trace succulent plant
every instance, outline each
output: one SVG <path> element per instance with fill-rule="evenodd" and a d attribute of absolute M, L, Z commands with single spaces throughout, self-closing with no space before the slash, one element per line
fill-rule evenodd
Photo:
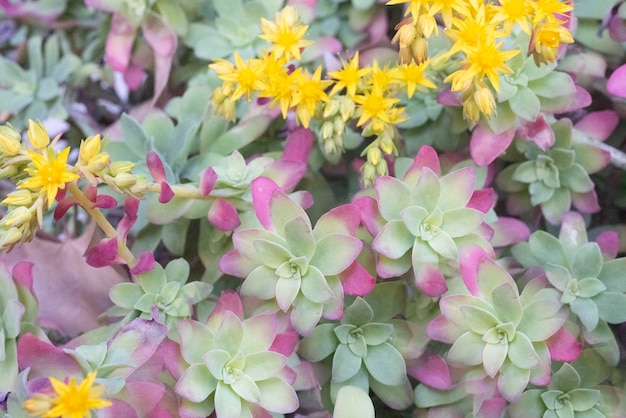
<path fill-rule="evenodd" d="M 189 274 L 189 264 L 183 259 L 177 259 L 169 262 L 165 269 L 158 264 L 151 270 L 135 276 L 135 283 L 119 283 L 112 288 L 110 292 L 111 300 L 119 307 L 128 312 L 128 319 L 139 317 L 149 319 L 153 318 L 157 321 L 168 326 L 171 337 L 176 338 L 176 325 L 180 320 L 191 317 L 193 312 L 193 306 L 210 295 L 213 288 L 210 284 L 199 281 L 187 282 Z"/>
<path fill-rule="evenodd" d="M 220 269 L 225 273 L 245 279 L 241 288 L 241 294 L 246 297 L 254 297 L 265 301 L 276 309 L 290 313 L 291 322 L 297 332 L 303 335 L 309 334 L 321 317 L 338 318 L 342 315 L 344 291 L 364 294 L 371 290 L 374 280 L 356 261 L 363 244 L 355 235 L 359 223 L 358 208 L 352 204 L 341 206 L 332 210 L 320 218 L 314 229 L 309 218 L 300 205 L 290 198 L 271 180 L 261 177 L 254 181 L 252 187 L 253 206 L 258 219 L 263 228 L 247 228 L 237 230 L 233 235 L 234 250 L 220 259 Z"/>
<path fill-rule="evenodd" d="M 458 258 L 460 247 L 471 244 L 477 245 L 488 251 L 493 251 L 482 228 L 485 213 L 472 207 L 472 200 L 475 190 L 475 173 L 471 167 L 460 168 L 439 178 L 440 164 L 436 152 L 430 146 L 423 146 L 402 179 L 389 176 L 381 176 L 375 180 L 376 199 L 362 196 L 357 202 L 362 209 L 364 224 L 374 239 L 372 247 L 377 253 L 376 269 L 380 277 L 387 278 L 403 275 L 412 268 L 417 288 L 428 296 L 434 297 L 443 294 L 446 290 L 445 276 L 452 276 L 458 272 Z"/>

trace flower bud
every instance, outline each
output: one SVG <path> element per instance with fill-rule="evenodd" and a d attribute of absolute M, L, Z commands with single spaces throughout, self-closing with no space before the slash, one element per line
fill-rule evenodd
<path fill-rule="evenodd" d="M 133 175 L 129 173 L 125 173 L 123 172 L 116 175 L 113 180 L 115 184 L 115 185 L 122 189 L 124 189 L 128 188 L 132 186 L 137 182 L 137 178 Z"/>
<path fill-rule="evenodd" d="M 0 204 L 7 206 L 30 206 L 32 202 L 32 193 L 30 190 L 23 189 L 17 190 L 10 193 L 8 195 Z"/>
<path fill-rule="evenodd" d="M 333 119 L 333 125 L 334 131 L 337 135 L 341 135 L 344 132 L 345 128 L 345 124 L 344 120 L 341 117 L 337 116 Z"/>
<path fill-rule="evenodd" d="M 50 139 L 48 133 L 43 125 L 40 121 L 35 122 L 29 119 L 29 128 L 27 133 L 30 142 L 35 149 L 42 149 L 48 146 Z"/>
<path fill-rule="evenodd" d="M 131 171 L 134 166 L 134 164 L 128 161 L 115 161 L 117 162 L 113 162 L 109 165 L 109 169 L 111 176 L 116 177 L 118 174 L 123 173 L 127 173 Z"/>
<path fill-rule="evenodd" d="M 18 174 L 18 169 L 16 165 L 12 164 L 5 167 L 0 168 L 0 179 L 2 179 L 9 178 Z"/>
<path fill-rule="evenodd" d="M 332 122 L 328 121 L 327 121 L 322 124 L 321 131 L 322 137 L 325 141 L 329 139 L 333 136 L 334 132 L 334 127 Z"/>
<path fill-rule="evenodd" d="M 483 114 L 487 116 L 491 116 L 494 112 L 496 105 L 495 100 L 493 94 L 489 88 L 485 87 L 481 87 L 475 91 L 473 95 L 473 99 L 479 109 Z"/>
<path fill-rule="evenodd" d="M 355 109 L 355 105 L 354 101 L 348 98 L 346 98 L 340 102 L 340 112 L 343 120 L 346 121 L 350 119 L 354 114 Z"/>
<path fill-rule="evenodd" d="M 14 156 L 20 151 L 21 147 L 21 139 L 20 135 L 11 125 L 5 125 L 0 127 L 0 152 L 8 156 Z"/>
<path fill-rule="evenodd" d="M 367 159 L 370 164 L 374 166 L 378 165 L 382 158 L 382 154 L 379 148 L 375 147 L 371 147 L 367 152 Z"/>
<path fill-rule="evenodd" d="M 324 107 L 323 116 L 324 118 L 328 118 L 331 116 L 335 115 L 339 110 L 340 104 L 338 100 L 329 100 Z"/>
<path fill-rule="evenodd" d="M 81 161 L 86 162 L 90 161 L 94 157 L 100 152 L 101 148 L 101 138 L 99 134 L 97 134 L 86 139 L 81 142 L 79 154 Z"/>
<path fill-rule="evenodd" d="M 406 24 L 401 27 L 398 31 L 398 35 L 399 43 L 400 48 L 405 48 L 409 46 L 416 38 L 418 34 L 415 25 L 411 24 Z"/>
<path fill-rule="evenodd" d="M 96 173 L 101 171 L 106 167 L 109 162 L 109 155 L 105 153 L 100 153 L 91 158 L 88 163 L 88 169 L 92 172 Z"/>
<path fill-rule="evenodd" d="M 422 37 L 418 37 L 411 45 L 411 47 L 413 54 L 414 61 L 418 64 L 425 62 L 428 57 L 428 45 L 426 40 Z"/>
<path fill-rule="evenodd" d="M 22 206 L 18 206 L 8 212 L 2 221 L 2 224 L 7 226 L 14 227 L 19 227 L 25 224 L 30 222 L 32 218 L 32 214 L 30 210 L 26 207 Z"/>
<path fill-rule="evenodd" d="M 394 152 L 395 146 L 393 142 L 393 139 L 387 133 L 383 133 L 379 138 L 380 139 L 379 146 L 385 154 L 390 155 Z"/>
<path fill-rule="evenodd" d="M 23 235 L 19 228 L 12 227 L 0 233 L 0 248 L 4 248 L 12 246 L 22 239 Z"/>

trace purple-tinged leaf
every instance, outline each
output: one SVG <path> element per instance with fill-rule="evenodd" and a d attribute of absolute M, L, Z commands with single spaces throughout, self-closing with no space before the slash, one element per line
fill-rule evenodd
<path fill-rule="evenodd" d="M 283 159 L 272 162 L 264 171 L 262 175 L 271 179 L 283 190 L 291 190 L 296 187 L 302 178 L 306 171 L 307 167 L 306 163 L 290 160 L 281 160 Z"/>
<path fill-rule="evenodd" d="M 22 286 L 29 290 L 31 294 L 35 295 L 34 294 L 33 283 L 33 276 L 32 272 L 33 268 L 33 263 L 29 261 L 21 261 L 14 265 L 11 275 L 13 279 L 18 286 Z"/>
<path fill-rule="evenodd" d="M 340 233 L 354 236 L 356 233 L 360 224 L 361 218 L 361 214 L 359 208 L 356 204 L 345 204 L 332 209 L 320 217 L 312 231 L 317 240 L 324 236 L 333 233 Z"/>
<path fill-rule="evenodd" d="M 574 125 L 576 129 L 585 133 L 586 133 L 594 139 L 601 141 L 606 140 L 616 128 L 619 122 L 619 115 L 613 110 L 605 110 L 601 111 L 590 112 Z"/>
<path fill-rule="evenodd" d="M 209 195 L 213 189 L 216 183 L 218 176 L 213 167 L 207 167 L 203 172 L 201 176 L 199 185 L 199 189 L 201 196 L 205 197 Z"/>
<path fill-rule="evenodd" d="M 118 246 L 117 237 L 110 238 L 106 238 L 101 240 L 99 244 L 94 247 L 88 249 L 85 254 L 87 264 L 93 267 L 103 267 L 119 263 L 118 254 Z"/>
<path fill-rule="evenodd" d="M 174 30 L 159 14 L 153 13 L 148 13 L 144 19 L 142 27 L 145 40 L 154 49 L 154 62 L 155 66 L 154 73 L 154 94 L 152 102 L 154 105 L 167 85 L 172 65 L 173 57 L 178 44 L 178 38 Z"/>
<path fill-rule="evenodd" d="M 148 271 L 153 269 L 155 265 L 154 253 L 150 251 L 144 251 L 140 256 L 138 261 L 136 265 L 130 269 L 130 274 L 137 275 L 142 274 Z"/>
<path fill-rule="evenodd" d="M 137 220 L 137 216 L 139 205 L 139 200 L 131 196 L 126 196 L 124 203 L 124 211 L 125 215 L 120 221 L 117 228 L 118 233 L 121 239 L 125 242 L 128 233 Z"/>
<path fill-rule="evenodd" d="M 234 291 L 230 290 L 226 290 L 221 293 L 216 305 L 207 319 L 206 324 L 211 331 L 216 332 L 220 325 L 226 312 L 231 312 L 240 319 L 243 318 L 243 307 L 240 296 Z"/>
<path fill-rule="evenodd" d="M 251 189 L 254 211 L 262 226 L 268 230 L 274 230 L 273 224 L 270 215 L 270 202 L 274 193 L 280 191 L 279 186 L 272 180 L 266 177 L 259 177 L 252 182 Z"/>
<path fill-rule="evenodd" d="M 231 231 L 238 227 L 241 223 L 238 212 L 234 205 L 225 199 L 219 198 L 213 203 L 208 213 L 208 219 L 211 224 L 222 231 Z"/>
<path fill-rule="evenodd" d="M 474 190 L 466 206 L 468 208 L 475 209 L 485 214 L 495 207 L 497 200 L 497 193 L 491 188 L 486 189 Z"/>
<path fill-rule="evenodd" d="M 452 323 L 444 315 L 440 315 L 429 322 L 426 328 L 426 333 L 429 338 L 435 341 L 439 341 L 448 344 L 453 344 L 465 331 Z"/>
<path fill-rule="evenodd" d="M 164 204 L 169 202 L 175 195 L 171 187 L 166 181 L 162 181 L 160 184 L 160 191 L 158 199 L 159 203 L 160 203 Z"/>
<path fill-rule="evenodd" d="M 443 390 L 449 390 L 452 386 L 452 379 L 449 367 L 444 358 L 438 354 L 433 352 L 430 352 L 420 357 L 413 362 L 407 365 L 407 371 L 409 375 L 415 378 L 424 384 L 436 389 Z"/>
<path fill-rule="evenodd" d="M 582 343 L 563 327 L 562 327 L 546 341 L 549 349 L 551 359 L 555 361 L 570 362 L 575 361 L 579 356 L 582 351 Z"/>
<path fill-rule="evenodd" d="M 352 265 L 358 256 L 362 248 L 362 242 L 357 238 L 344 234 L 330 234 L 325 236 L 316 243 L 316 251 L 313 257 L 310 261 L 310 265 L 317 267 L 326 276 L 339 274 Z"/>
<path fill-rule="evenodd" d="M 572 204 L 579 212 L 587 214 L 599 212 L 601 208 L 598 201 L 597 195 L 595 190 L 592 190 L 586 193 L 571 193 L 571 200 Z"/>
<path fill-rule="evenodd" d="M 78 364 L 73 357 L 65 352 L 60 348 L 41 340 L 33 335 L 28 333 L 20 337 L 17 344 L 17 358 L 18 364 L 21 370 L 30 368 L 29 378 L 56 376 L 63 377 L 82 376 L 80 368 Z"/>
<path fill-rule="evenodd" d="M 289 161 L 295 161 L 303 163 L 307 163 L 315 138 L 314 134 L 310 129 L 304 128 L 297 128 L 289 134 L 286 140 L 283 153 L 280 160 Z"/>
<path fill-rule="evenodd" d="M 107 209 L 111 209 L 114 208 L 118 206 L 118 204 L 117 200 L 113 197 L 109 195 L 102 194 L 96 196 L 93 208 Z"/>
<path fill-rule="evenodd" d="M 598 244 L 605 259 L 613 259 L 617 257 L 619 250 L 619 234 L 614 231 L 604 231 L 595 238 L 595 242 Z"/>
<path fill-rule="evenodd" d="M 415 186 L 423 168 L 428 168 L 434 172 L 439 177 L 441 170 L 439 158 L 437 153 L 432 147 L 425 145 L 420 148 L 411 165 L 405 174 L 404 179 L 409 185 Z"/>
<path fill-rule="evenodd" d="M 339 276 L 345 294 L 356 296 L 364 296 L 370 293 L 374 287 L 376 280 L 362 265 L 355 261 L 345 270 L 339 274 Z"/>
<path fill-rule="evenodd" d="M 274 352 L 281 354 L 288 357 L 293 354 L 298 344 L 299 340 L 299 335 L 294 331 L 289 331 L 277 334 L 272 344 L 268 350 Z"/>
<path fill-rule="evenodd" d="M 470 141 L 470 154 L 472 159 L 479 167 L 486 166 L 491 163 L 509 147 L 515 135 L 516 129 L 511 128 L 499 134 L 495 134 L 487 125 L 479 124 L 473 130 Z"/>
<path fill-rule="evenodd" d="M 530 230 L 525 223 L 517 219 L 509 217 L 500 217 L 495 221 L 489 225 L 493 228 L 494 234 L 490 242 L 493 247 L 503 247 L 527 240 L 530 235 Z"/>
<path fill-rule="evenodd" d="M 526 139 L 534 143 L 543 151 L 545 151 L 553 145 L 555 141 L 555 135 L 550 125 L 546 120 L 544 115 L 540 114 L 534 122 L 524 121 L 517 130 L 517 134 L 522 138 Z"/>
<path fill-rule="evenodd" d="M 354 200 L 354 204 L 359 207 L 361 220 L 366 230 L 374 237 L 378 235 L 386 222 L 378 210 L 378 205 L 376 200 L 369 196 L 363 196 Z"/>
<path fill-rule="evenodd" d="M 54 220 L 58 220 L 62 218 L 70 208 L 79 204 L 74 197 L 66 197 L 62 199 L 58 200 L 60 198 L 57 196 L 58 203 L 55 208 L 53 216 L 54 216 Z"/>
<path fill-rule="evenodd" d="M 607 92 L 613 95 L 620 97 L 626 98 L 626 64 L 617 68 L 611 75 L 608 79 L 606 86 Z"/>
<path fill-rule="evenodd" d="M 490 256 L 481 248 L 477 246 L 468 246 L 460 250 L 459 254 L 460 272 L 462 278 L 465 285 L 472 295 L 479 297 L 481 296 L 481 291 L 478 285 L 477 276 L 477 269 L 482 259 Z"/>
<path fill-rule="evenodd" d="M 105 57 L 106 61 L 113 70 L 119 72 L 125 72 L 129 66 L 131 53 L 137 30 L 123 14 L 119 13 L 114 13 L 111 18 L 110 28 L 108 34 L 105 46 Z"/>
<path fill-rule="evenodd" d="M 446 282 L 442 272 L 435 266 L 428 264 L 424 264 L 418 268 L 415 274 L 415 283 L 417 288 L 425 295 L 432 298 L 439 297 L 448 290 Z"/>
<path fill-rule="evenodd" d="M 166 176 L 165 169 L 162 161 L 158 154 L 152 150 L 147 153 L 146 158 L 146 164 L 152 177 L 155 182 L 159 183 L 167 181 Z"/>

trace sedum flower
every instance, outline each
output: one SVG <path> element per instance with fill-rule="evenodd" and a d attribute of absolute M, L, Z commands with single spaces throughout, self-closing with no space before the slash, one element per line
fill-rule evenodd
<path fill-rule="evenodd" d="M 263 34 L 259 35 L 260 38 L 272 43 L 272 45 L 269 51 L 277 58 L 285 57 L 287 61 L 294 58 L 299 60 L 301 58 L 300 51 L 301 49 L 313 44 L 313 42 L 302 38 L 308 29 L 308 25 L 303 25 L 300 21 L 296 8 L 289 6 L 285 6 L 280 12 L 276 13 L 274 22 L 261 18 L 261 29 Z"/>
<path fill-rule="evenodd" d="M 324 91 L 332 82 L 328 80 L 321 80 L 321 66 L 318 66 L 313 75 L 309 74 L 308 70 L 299 68 L 294 73 L 296 86 L 291 105 L 296 108 L 296 114 L 303 127 L 308 128 L 311 118 L 315 115 L 318 105 L 329 101 L 328 95 Z"/>
<path fill-rule="evenodd" d="M 41 154 L 27 149 L 27 153 L 30 158 L 32 166 L 27 167 L 25 170 L 30 176 L 18 184 L 18 189 L 29 189 L 44 194 L 47 200 L 48 207 L 52 206 L 59 189 L 64 189 L 66 184 L 78 179 L 79 175 L 73 172 L 71 166 L 67 165 L 67 160 L 71 147 L 67 147 L 57 154 L 53 148 L 49 147 L 41 150 Z"/>
<path fill-rule="evenodd" d="M 347 93 L 348 97 L 354 97 L 358 88 L 365 76 L 371 72 L 371 68 L 367 67 L 363 68 L 359 68 L 359 52 L 358 50 L 348 62 L 342 61 L 342 68 L 336 71 L 329 72 L 328 75 L 334 80 L 334 84 L 328 96 L 332 96 L 341 91 L 345 88 Z"/>
<path fill-rule="evenodd" d="M 32 146 L 36 149 L 41 150 L 49 145 L 50 141 L 50 138 L 45 128 L 42 123 L 38 121 L 36 122 L 29 119 L 29 127 L 27 133 L 30 142 Z"/>
<path fill-rule="evenodd" d="M 70 378 L 68 384 L 51 377 L 49 379 L 56 396 L 49 398 L 49 403 L 40 396 L 36 395 L 25 402 L 24 407 L 27 411 L 32 412 L 43 418 L 87 418 L 91 416 L 92 410 L 104 408 L 113 404 L 109 401 L 101 399 L 105 393 L 105 388 L 99 385 L 93 386 L 97 372 L 94 371 L 88 374 L 86 378 L 78 385 L 74 377 Z M 51 408 L 44 412 L 46 406 Z"/>
<path fill-rule="evenodd" d="M 230 101 L 235 101 L 245 95 L 248 100 L 250 100 L 254 91 L 260 90 L 263 86 L 262 79 L 262 64 L 260 60 L 256 59 L 249 59 L 244 62 L 236 50 L 234 54 L 235 61 L 235 65 L 226 60 L 219 59 L 214 63 L 209 65 L 209 68 L 216 72 L 219 78 L 225 82 L 232 83 L 236 86 L 230 96 Z"/>
<path fill-rule="evenodd" d="M 406 88 L 406 92 L 409 99 L 412 98 L 416 90 L 421 87 L 436 88 L 437 86 L 425 77 L 424 73 L 428 65 L 428 61 L 420 64 L 415 63 L 415 61 L 412 61 L 408 64 L 402 64 L 394 68 L 390 71 L 395 78 Z"/>

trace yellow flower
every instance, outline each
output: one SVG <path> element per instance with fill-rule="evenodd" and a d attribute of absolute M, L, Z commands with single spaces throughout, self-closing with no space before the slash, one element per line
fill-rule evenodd
<path fill-rule="evenodd" d="M 36 191 L 43 191 L 45 190 L 49 207 L 51 206 L 57 194 L 59 189 L 64 189 L 66 184 L 79 178 L 79 175 L 72 172 L 70 167 L 66 164 L 70 149 L 68 146 L 57 155 L 53 149 L 49 148 L 42 150 L 42 154 L 27 150 L 33 166 L 25 169 L 30 176 L 17 185 L 18 189 L 30 189 Z"/>
<path fill-rule="evenodd" d="M 317 104 L 330 100 L 324 90 L 332 82 L 328 80 L 321 80 L 321 66 L 318 66 L 312 77 L 306 69 L 304 73 L 299 68 L 293 73 L 297 83 L 297 87 L 293 96 L 292 106 L 296 106 L 296 113 L 299 120 L 305 128 L 308 128 L 311 118 L 315 113 Z"/>
<path fill-rule="evenodd" d="M 390 87 L 395 81 L 393 76 L 387 65 L 382 68 L 379 67 L 377 60 L 374 60 L 372 65 L 371 72 L 366 80 L 368 85 L 372 86 L 372 90 L 382 93 L 390 88 Z"/>
<path fill-rule="evenodd" d="M 473 47 L 467 47 L 466 58 L 465 62 L 461 69 L 451 74 L 444 80 L 445 82 L 452 81 L 452 90 L 456 91 L 464 87 L 468 86 L 468 82 L 475 77 L 482 79 L 486 76 L 489 80 L 496 91 L 499 91 L 499 73 L 511 74 L 514 71 L 504 63 L 518 54 L 520 50 L 515 50 L 499 51 L 502 43 L 496 44 L 492 41 Z"/>
<path fill-rule="evenodd" d="M 391 70 L 393 75 L 393 76 L 402 82 L 406 86 L 408 99 L 412 97 L 417 87 L 422 86 L 430 88 L 436 88 L 436 85 L 434 84 L 423 75 L 429 63 L 416 64 L 414 60 L 409 64 L 403 64 Z"/>
<path fill-rule="evenodd" d="M 110 406 L 112 403 L 106 400 L 100 399 L 105 393 L 105 388 L 99 385 L 93 386 L 97 372 L 90 372 L 81 384 L 77 385 L 75 378 L 70 378 L 69 383 L 66 384 L 52 377 L 48 378 L 57 396 L 51 399 L 52 408 L 42 415 L 43 418 L 86 418 L 91 416 L 91 409 L 98 409 Z"/>
<path fill-rule="evenodd" d="M 41 122 L 35 122 L 29 119 L 29 128 L 27 133 L 30 141 L 32 145 L 35 149 L 42 149 L 46 147 L 50 143 L 50 139 L 48 134 L 46 130 Z"/>
<path fill-rule="evenodd" d="M 564 18 L 567 19 L 566 13 L 572 11 L 573 7 L 565 2 L 558 0 L 535 0 L 530 3 L 534 9 L 534 17 L 533 22 L 539 22 L 545 19 L 549 22 L 556 22 L 560 20 L 556 17 L 559 15 Z"/>
<path fill-rule="evenodd" d="M 271 98 L 270 107 L 274 107 L 279 103 L 283 117 L 286 118 L 287 111 L 290 107 L 295 87 L 295 79 L 292 72 L 290 75 L 284 65 L 286 62 L 284 58 L 278 59 L 271 54 L 266 54 L 263 58 L 263 69 L 262 71 L 265 76 L 262 88 L 257 96 Z"/>
<path fill-rule="evenodd" d="M 510 33 L 516 23 L 526 33 L 530 34 L 530 28 L 529 21 L 534 9 L 529 0 L 499 0 L 499 5 L 490 5 L 495 12 L 493 19 L 493 21 L 502 22 L 504 32 Z"/>
<path fill-rule="evenodd" d="M 409 4 L 406 10 L 405 15 L 411 14 L 414 18 L 416 22 L 421 10 L 426 7 L 427 1 L 421 0 L 391 0 L 386 3 L 386 5 L 393 5 L 400 4 L 409 3 Z"/>
<path fill-rule="evenodd" d="M 354 100 L 359 106 L 357 111 L 360 117 L 357 123 L 357 127 L 362 125 L 370 120 L 377 121 L 381 121 L 387 123 L 391 123 L 390 115 L 397 115 L 392 110 L 394 105 L 400 101 L 396 98 L 385 98 L 381 91 L 373 91 L 370 93 L 355 96 Z"/>
<path fill-rule="evenodd" d="M 314 43 L 311 41 L 302 39 L 308 29 L 308 25 L 302 25 L 299 18 L 297 11 L 294 7 L 286 6 L 280 12 L 276 14 L 274 23 L 265 19 L 261 18 L 261 27 L 263 34 L 258 37 L 268 41 L 273 44 L 269 51 L 277 58 L 285 57 L 288 61 L 293 57 L 299 60 L 301 56 L 299 50 Z"/>
<path fill-rule="evenodd" d="M 444 33 L 455 42 L 450 49 L 447 55 L 449 56 L 459 51 L 465 52 L 470 48 L 476 47 L 480 45 L 496 38 L 499 34 L 496 30 L 496 24 L 488 19 L 486 10 L 484 4 L 479 4 L 476 8 L 472 10 L 471 14 L 467 15 L 462 19 L 458 18 L 453 18 L 452 24 L 452 28 L 446 29 Z"/>
<path fill-rule="evenodd" d="M 449 28 L 452 26 L 452 18 L 455 13 L 465 17 L 470 15 L 469 9 L 467 7 L 467 0 L 429 0 L 430 6 L 428 9 L 428 14 L 433 17 L 435 13 L 439 12 L 443 20 L 446 27 Z"/>
<path fill-rule="evenodd" d="M 223 59 L 219 59 L 214 63 L 209 65 L 209 68 L 216 72 L 219 78 L 224 81 L 235 83 L 236 87 L 229 100 L 234 101 L 244 95 L 250 100 L 253 92 L 259 90 L 263 87 L 262 78 L 262 61 L 257 59 L 250 59 L 245 62 L 236 51 L 234 54 L 235 61 L 235 65 Z"/>
<path fill-rule="evenodd" d="M 348 96 L 353 97 L 356 93 L 357 86 L 362 78 L 371 72 L 371 68 L 359 68 L 359 52 L 357 51 L 349 62 L 342 61 L 342 66 L 341 70 L 329 72 L 328 75 L 335 80 L 336 80 L 333 87 L 328 95 L 332 96 L 344 88 L 347 90 Z"/>
<path fill-rule="evenodd" d="M 543 63 L 553 62 L 556 60 L 557 50 L 560 44 L 574 43 L 574 40 L 570 32 L 558 22 L 552 22 L 548 23 L 541 23 L 534 28 L 532 33 L 531 42 L 529 46 L 529 56 L 531 53 L 537 66 Z"/>

